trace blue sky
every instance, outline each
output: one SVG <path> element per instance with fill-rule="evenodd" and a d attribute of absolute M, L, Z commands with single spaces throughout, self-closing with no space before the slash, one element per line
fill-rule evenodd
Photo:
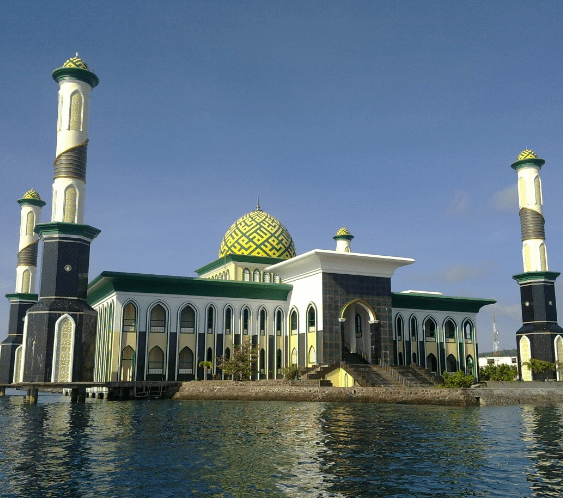
<path fill-rule="evenodd" d="M 74 2 L 5 0 L 0 25 L 1 64 L 4 76 L 0 81 L 0 155 L 3 175 L 0 184 L 0 287 L 6 294 L 14 289 L 20 206 L 15 201 L 33 186 L 47 202 L 42 219 L 49 222 L 56 131 L 57 86 L 50 74 L 77 51 L 101 80 L 92 93 L 85 222 L 102 230 L 92 246 L 90 280 L 105 270 L 194 276 L 193 270 L 217 258 L 222 235 L 236 219 L 254 208 L 259 194 L 262 208 L 280 220 L 292 234 L 298 254 L 316 248 L 333 249 L 332 237 L 343 224 L 354 234 L 353 251 L 416 258 L 416 264 L 396 271 L 392 290 L 429 290 L 451 295 L 494 298 L 499 304 L 483 309 L 478 319 L 480 351 L 492 350 L 492 312 L 496 312 L 501 348 L 515 347 L 515 331 L 520 327 L 519 290 L 511 275 L 522 272 L 520 232 L 516 192 L 516 173 L 509 167 L 523 148 L 531 148 L 547 161 L 542 171 L 549 266 L 552 271 L 563 270 L 562 184 L 563 66 L 563 3 L 556 1 L 282 1 L 119 1 Z M 0 300 L 0 338 L 6 335 L 9 303 Z M 563 303 L 563 283 L 557 287 Z"/>

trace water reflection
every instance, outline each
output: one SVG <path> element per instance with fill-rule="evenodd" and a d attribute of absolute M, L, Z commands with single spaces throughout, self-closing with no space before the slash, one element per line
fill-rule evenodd
<path fill-rule="evenodd" d="M 180 496 L 209 497 L 371 497 L 560 496 L 563 449 L 563 407 L 486 407 L 479 409 L 386 405 L 265 402 L 178 402 L 152 401 L 110 402 L 89 399 L 85 404 L 70 404 L 68 398 L 41 395 L 38 406 L 24 405 L 22 398 L 0 398 L 0 495 L 11 497 L 75 496 L 80 497 L 128 496 L 143 497 Z"/>
<path fill-rule="evenodd" d="M 563 473 L 563 410 L 561 406 L 550 406 L 546 407 L 532 406 L 522 406 L 522 413 L 521 437 L 525 444 L 525 450 L 529 463 L 526 468 L 527 479 L 533 492 L 533 496 L 545 497 L 549 496 L 560 497 L 563 493 L 562 477 Z"/>

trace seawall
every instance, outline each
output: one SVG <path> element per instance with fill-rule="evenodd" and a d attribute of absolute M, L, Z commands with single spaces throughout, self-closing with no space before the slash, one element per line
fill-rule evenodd
<path fill-rule="evenodd" d="M 253 401 L 330 402 L 381 403 L 413 404 L 418 405 L 474 406 L 479 403 L 470 391 L 463 389 L 418 388 L 386 387 L 328 387 L 319 385 L 319 381 L 298 382 L 279 381 L 259 381 L 245 382 L 223 381 L 196 381 L 183 383 L 178 392 L 172 398 L 176 400 L 228 400 Z"/>
<path fill-rule="evenodd" d="M 486 388 L 474 388 L 470 389 L 472 395 L 478 398 L 479 404 L 483 406 L 488 405 L 531 404 L 549 405 L 563 403 L 563 386 L 559 383 L 531 383 L 526 382 L 498 383 L 494 383 L 490 382 Z M 495 386 L 495 384 L 508 384 L 508 386 Z M 540 384 L 536 386 L 528 386 L 525 384 Z"/>

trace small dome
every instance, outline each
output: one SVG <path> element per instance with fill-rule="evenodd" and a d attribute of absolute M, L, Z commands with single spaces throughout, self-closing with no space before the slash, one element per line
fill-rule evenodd
<path fill-rule="evenodd" d="M 33 189 L 32 188 L 23 195 L 23 199 L 31 199 L 40 200 L 40 196 L 38 192 Z"/>
<path fill-rule="evenodd" d="M 348 229 L 344 227 L 342 227 L 337 231 L 336 235 L 338 236 L 347 235 L 351 235 Z"/>
<path fill-rule="evenodd" d="M 77 52 L 76 57 L 72 57 L 65 62 L 63 66 L 65 68 L 76 68 L 83 69 L 89 71 L 89 69 L 86 63 L 79 57 Z"/>
<path fill-rule="evenodd" d="M 525 159 L 536 159 L 537 157 L 536 153 L 533 151 L 529 149 L 526 149 L 520 153 L 518 157 L 518 161 Z"/>
<path fill-rule="evenodd" d="M 255 210 L 241 217 L 228 229 L 221 243 L 219 254 L 219 259 L 229 254 L 264 257 L 289 259 L 296 256 L 295 246 L 291 236 L 286 228 L 274 217 L 257 207 Z"/>

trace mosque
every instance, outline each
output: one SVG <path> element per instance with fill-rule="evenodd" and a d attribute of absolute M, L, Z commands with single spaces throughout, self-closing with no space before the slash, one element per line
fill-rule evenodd
<path fill-rule="evenodd" d="M 230 356 L 236 346 L 248 340 L 259 349 L 255 379 L 281 379 L 283 366 L 297 365 L 302 371 L 322 366 L 333 373 L 333 385 L 353 385 L 354 379 L 341 374 L 340 363 L 345 355 L 362 363 L 381 365 L 417 365 L 439 374 L 458 370 L 477 375 L 476 315 L 483 306 L 496 302 L 491 299 L 452 297 L 436 292 L 409 291 L 391 292 L 394 271 L 414 263 L 412 258 L 356 253 L 352 251 L 352 234 L 342 226 L 332 238 L 333 249 L 314 249 L 298 255 L 289 230 L 277 219 L 258 206 L 235 221 L 221 241 L 217 259 L 196 270 L 198 277 L 154 275 L 105 271 L 88 283 L 89 246 L 101 231 L 84 223 L 84 206 L 90 93 L 100 80 L 77 55 L 52 73 L 60 88 L 51 223 L 40 223 L 41 208 L 46 204 L 35 191 L 29 191 L 18 201 L 21 206 L 21 228 L 15 293 L 6 295 L 10 301 L 9 335 L 0 348 L 0 382 L 39 382 L 163 380 L 202 380 L 208 373 L 198 366 L 202 360 L 212 362 L 211 375 L 224 378 L 216 358 Z M 43 242 L 40 294 L 35 294 L 38 242 Z"/>

